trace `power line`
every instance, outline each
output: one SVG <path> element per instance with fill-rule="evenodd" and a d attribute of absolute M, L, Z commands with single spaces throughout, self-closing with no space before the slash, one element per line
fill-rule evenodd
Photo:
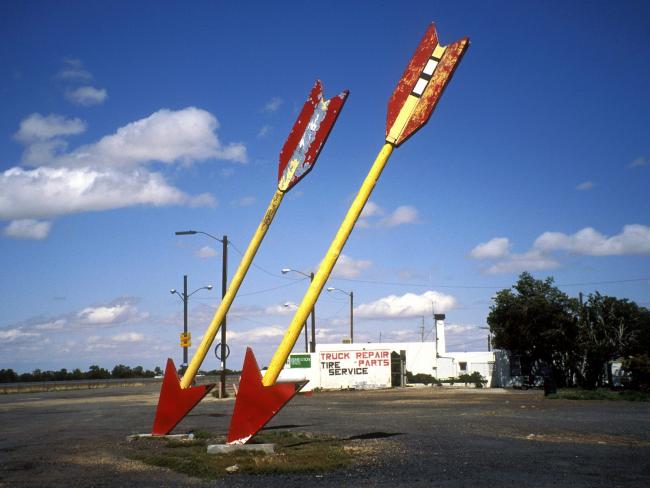
<path fill-rule="evenodd" d="M 307 279 L 309 278 L 303 278 L 298 280 L 297 280 L 274 287 L 269 288 L 255 291 L 246 293 L 239 293 L 238 296 L 248 296 L 260 294 L 268 292 L 287 287 L 292 286 L 298 283 Z"/>
<path fill-rule="evenodd" d="M 285 280 L 296 281 L 302 281 L 302 279 L 296 279 L 288 277 L 283 275 L 279 275 L 270 271 L 269 271 L 253 262 L 252 261 L 252 266 L 272 277 L 281 278 Z M 243 256 L 243 252 L 230 240 L 229 243 L 237 253 L 241 256 Z"/>
<path fill-rule="evenodd" d="M 399 286 L 414 287 L 451 288 L 470 289 L 509 289 L 514 285 L 497 285 L 493 286 L 475 285 L 458 285 L 444 284 L 426 283 L 404 282 L 396 282 L 376 280 L 363 280 L 351 278 L 342 278 L 338 277 L 331 280 L 335 280 L 369 284 Z M 617 284 L 646 281 L 650 281 L 650 276 L 643 278 L 639 278 L 615 280 L 608 280 L 588 282 L 572 283 L 559 283 L 554 286 L 560 287 L 587 286 L 592 285 Z"/>

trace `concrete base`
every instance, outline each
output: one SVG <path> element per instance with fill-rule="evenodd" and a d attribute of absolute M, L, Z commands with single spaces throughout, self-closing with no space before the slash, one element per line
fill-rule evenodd
<path fill-rule="evenodd" d="M 266 454 L 273 454 L 275 451 L 275 444 L 266 443 L 268 444 L 216 444 L 207 446 L 207 454 L 225 454 L 240 451 L 260 451 Z"/>
<path fill-rule="evenodd" d="M 126 439 L 129 442 L 141 438 L 160 438 L 176 440 L 189 440 L 194 439 L 194 434 L 171 434 L 160 436 L 155 436 L 150 433 L 145 434 L 135 434 L 127 436 Z"/>

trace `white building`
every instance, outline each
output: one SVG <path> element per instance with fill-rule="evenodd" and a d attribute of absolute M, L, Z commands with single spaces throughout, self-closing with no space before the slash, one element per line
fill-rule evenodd
<path fill-rule="evenodd" d="M 487 380 L 487 386 L 506 386 L 509 382 L 509 369 L 506 359 L 506 355 L 499 351 L 487 352 L 447 352 L 445 344 L 444 323 L 444 315 L 436 315 L 437 342 L 378 343 L 336 344 L 317 344 L 315 353 L 292 353 L 278 381 L 296 381 L 302 379 L 310 380 L 302 391 L 308 391 L 315 388 L 330 389 L 344 389 L 349 388 L 360 389 L 383 388 L 403 385 L 406 371 L 415 374 L 421 373 L 430 375 L 441 380 L 478 372 Z"/>

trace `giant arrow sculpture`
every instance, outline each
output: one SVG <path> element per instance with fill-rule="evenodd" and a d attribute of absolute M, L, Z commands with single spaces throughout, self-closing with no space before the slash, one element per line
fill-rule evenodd
<path fill-rule="evenodd" d="M 291 384 L 276 384 L 279 375 L 300 334 L 304 324 L 334 267 L 336 262 L 393 150 L 425 125 L 462 57 L 469 45 L 469 39 L 465 38 L 447 46 L 439 45 L 435 25 L 431 24 L 420 43 L 388 103 L 385 143 L 379 153 L 341 225 L 292 320 L 282 341 L 277 349 L 263 378 L 258 369 L 252 350 L 247 350 L 239 392 L 229 430 L 227 441 L 232 444 L 245 443 L 261 429 L 290 399 L 297 389 Z"/>
<path fill-rule="evenodd" d="M 348 94 L 347 90 L 329 100 L 324 98 L 321 82 L 317 80 L 280 153 L 278 175 L 278 187 L 253 237 L 213 318 L 180 382 L 177 375 L 173 361 L 168 359 L 152 431 L 152 435 L 167 435 L 210 390 L 214 385 L 191 386 L 194 379 L 238 291 L 260 245 L 286 193 L 312 169 L 329 134 L 346 100 Z"/>

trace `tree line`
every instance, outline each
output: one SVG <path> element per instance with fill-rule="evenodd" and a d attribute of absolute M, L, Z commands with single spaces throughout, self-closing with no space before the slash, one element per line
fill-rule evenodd
<path fill-rule="evenodd" d="M 44 371 L 37 369 L 30 373 L 18 373 L 11 369 L 0 369 L 0 383 L 29 382 L 63 381 L 80 380 L 118 379 L 131 378 L 151 378 L 162 375 L 163 371 L 160 367 L 156 366 L 153 371 L 145 369 L 141 366 L 131 367 L 119 364 L 109 371 L 96 365 L 91 365 L 88 370 L 84 372 L 77 368 L 69 372 L 66 368 L 56 371 Z M 199 374 L 216 376 L 221 374 L 221 370 L 214 370 L 205 371 L 199 369 Z M 239 371 L 226 368 L 224 372 L 228 375 L 239 374 Z"/>
<path fill-rule="evenodd" d="M 133 368 L 118 363 L 111 371 L 96 365 L 91 365 L 88 370 L 84 372 L 77 368 L 69 372 L 66 368 L 56 371 L 44 371 L 37 369 L 30 373 L 17 373 L 12 369 L 0 369 L 0 383 L 23 382 L 67 381 L 72 380 L 122 379 L 127 378 L 151 378 L 162 374 L 161 368 L 157 366 L 153 371 L 149 370 L 145 370 L 142 366 L 137 366 Z"/>
<path fill-rule="evenodd" d="M 557 288 L 552 277 L 541 280 L 535 279 L 525 271 L 512 288 L 499 291 L 494 298 L 487 320 L 493 338 L 492 343 L 494 347 L 508 351 L 512 361 L 514 357 L 520 360 L 523 374 L 551 377 L 560 387 L 575 386 L 591 389 L 601 386 L 613 386 L 612 362 L 622 362 L 624 386 L 636 389 L 650 389 L 650 310 L 629 300 L 603 295 L 597 292 L 584 297 L 570 297 Z"/>

